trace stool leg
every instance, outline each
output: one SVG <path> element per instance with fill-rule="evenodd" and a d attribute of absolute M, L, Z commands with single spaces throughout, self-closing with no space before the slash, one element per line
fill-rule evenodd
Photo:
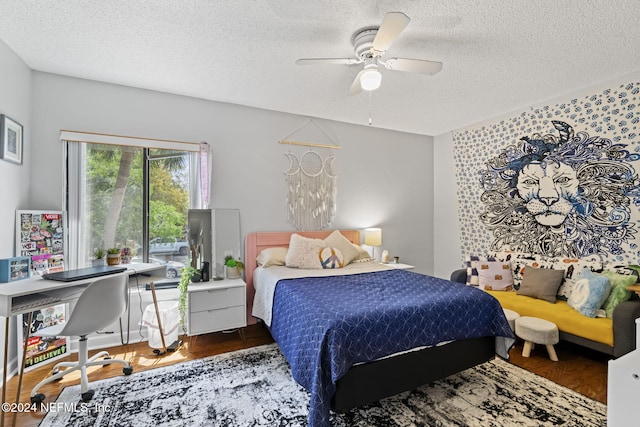
<path fill-rule="evenodd" d="M 547 344 L 546 346 L 549 356 L 552 361 L 558 361 L 558 359 L 554 346 L 551 344 Z"/>
<path fill-rule="evenodd" d="M 530 357 L 531 350 L 533 346 L 533 343 L 530 341 L 525 341 L 524 343 L 522 355 L 524 357 Z"/>

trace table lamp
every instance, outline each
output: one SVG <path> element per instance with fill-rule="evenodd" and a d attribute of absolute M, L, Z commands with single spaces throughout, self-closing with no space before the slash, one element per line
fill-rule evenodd
<path fill-rule="evenodd" d="M 364 244 L 372 247 L 372 255 L 371 253 L 372 258 L 377 259 L 375 255 L 375 247 L 382 245 L 381 230 L 380 228 L 366 228 L 365 233 Z"/>

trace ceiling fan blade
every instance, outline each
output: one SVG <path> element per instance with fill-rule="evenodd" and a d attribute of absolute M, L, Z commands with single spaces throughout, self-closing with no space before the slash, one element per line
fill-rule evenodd
<path fill-rule="evenodd" d="M 354 79 L 350 88 L 348 91 L 348 95 L 350 96 L 359 94 L 362 90 L 362 85 L 361 87 L 360 79 L 361 75 L 365 72 L 365 70 L 361 70 L 356 76 Z"/>
<path fill-rule="evenodd" d="M 297 60 L 296 59 L 296 64 L 301 65 L 310 65 L 327 64 L 348 65 L 357 64 L 361 62 L 361 60 L 354 58 L 302 58 Z"/>
<path fill-rule="evenodd" d="M 401 12 L 388 12 L 384 17 L 373 41 L 373 49 L 379 52 L 385 52 L 405 28 L 408 24 L 410 20 L 408 16 Z"/>
<path fill-rule="evenodd" d="M 393 70 L 433 75 L 441 71 L 443 66 L 442 62 L 423 60 L 399 58 L 394 58 L 384 61 L 378 61 L 381 63 L 388 69 Z"/>

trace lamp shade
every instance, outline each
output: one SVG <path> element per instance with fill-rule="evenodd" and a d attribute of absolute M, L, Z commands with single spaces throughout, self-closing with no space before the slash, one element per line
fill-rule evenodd
<path fill-rule="evenodd" d="M 360 79 L 360 84 L 363 90 L 371 91 L 375 90 L 379 88 L 381 84 L 382 74 L 375 68 L 371 68 L 366 70 L 361 74 Z"/>
<path fill-rule="evenodd" d="M 365 231 L 365 237 L 364 241 L 365 245 L 372 246 L 382 246 L 381 229 L 379 228 L 366 228 Z"/>

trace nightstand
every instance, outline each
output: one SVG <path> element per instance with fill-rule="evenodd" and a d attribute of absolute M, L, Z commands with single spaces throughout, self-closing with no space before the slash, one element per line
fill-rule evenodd
<path fill-rule="evenodd" d="M 383 265 L 396 269 L 401 269 L 410 270 L 416 268 L 412 265 L 411 265 L 400 263 L 393 263 L 389 262 L 391 263 L 383 263 Z"/>
<path fill-rule="evenodd" d="M 220 281 L 215 281 L 192 283 L 188 286 L 187 334 L 190 336 L 231 329 L 246 327 L 246 283 L 241 279 L 225 279 Z M 240 336 L 244 337 L 241 329 Z"/>

